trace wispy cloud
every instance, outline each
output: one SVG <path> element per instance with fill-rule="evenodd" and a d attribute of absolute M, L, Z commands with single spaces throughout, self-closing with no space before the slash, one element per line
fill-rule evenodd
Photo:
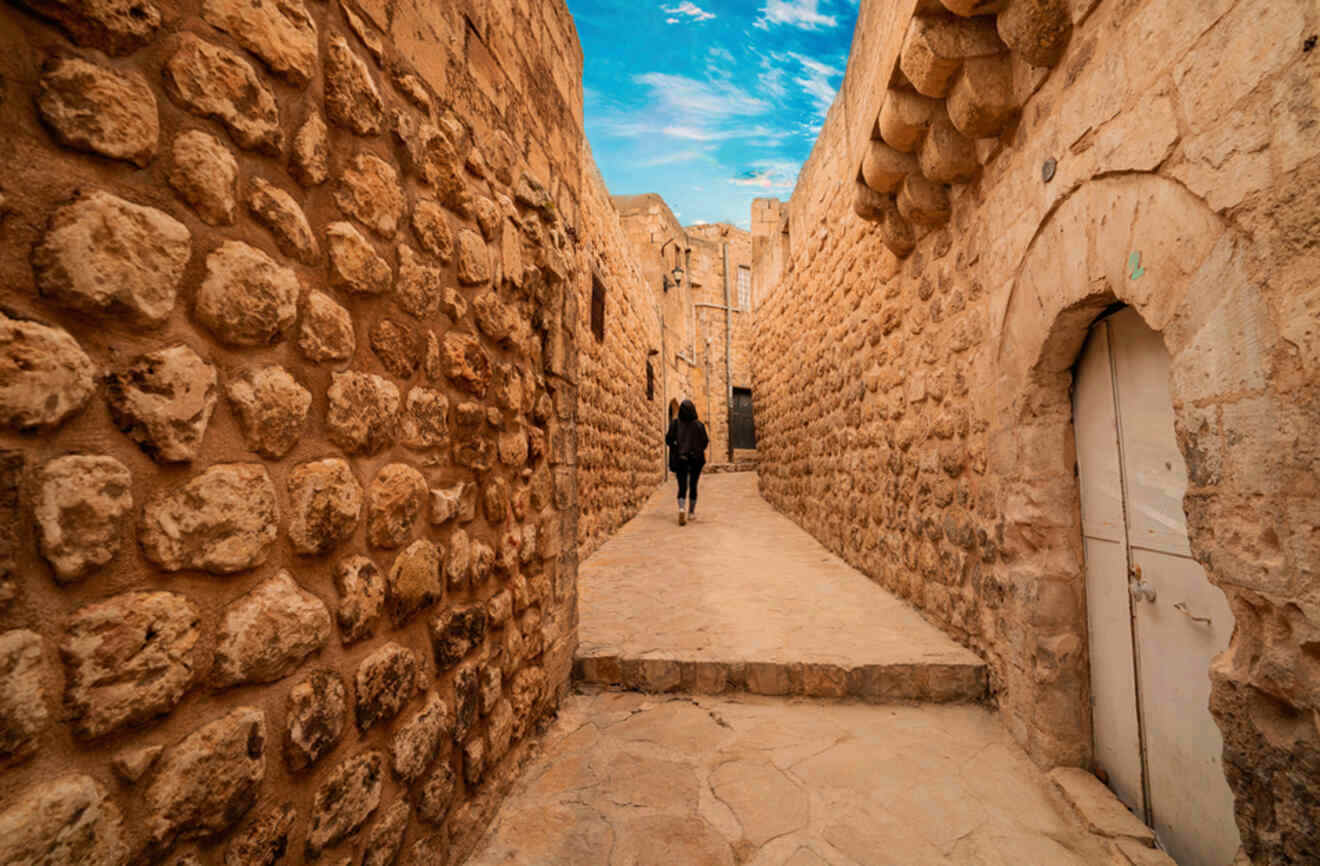
<path fill-rule="evenodd" d="M 785 24 L 805 30 L 831 29 L 838 26 L 837 16 L 820 13 L 819 8 L 819 0 L 766 0 L 766 5 L 760 10 L 761 18 L 755 22 L 755 26 L 761 29 L 768 29 L 771 24 Z"/>
<path fill-rule="evenodd" d="M 753 120 L 771 111 L 770 104 L 726 80 L 704 80 L 667 73 L 653 72 L 635 76 L 633 81 L 647 89 L 646 107 L 640 110 L 606 111 L 598 113 L 599 128 L 608 135 L 619 138 L 634 138 L 659 136 L 686 142 L 715 142 L 748 139 L 774 140 L 783 136 L 783 132 Z"/>
<path fill-rule="evenodd" d="M 838 89 L 831 83 L 831 79 L 842 75 L 842 70 L 822 62 L 795 52 L 788 52 L 790 56 L 799 63 L 803 74 L 794 80 L 813 101 L 813 105 L 819 115 L 823 117 L 828 112 Z"/>
<path fill-rule="evenodd" d="M 717 162 L 708 150 L 691 150 L 674 151 L 673 152 L 640 161 L 638 165 L 648 168 L 693 162 L 702 161 Z"/>
<path fill-rule="evenodd" d="M 730 179 L 729 183 L 742 187 L 750 187 L 766 192 L 791 192 L 796 184 L 799 166 L 796 162 L 785 160 L 761 160 L 753 163 L 749 169 Z"/>
<path fill-rule="evenodd" d="M 678 23 L 682 20 L 679 16 L 686 16 L 690 22 L 702 22 L 717 18 L 715 14 L 702 9 L 689 0 L 684 0 L 677 5 L 672 7 L 662 6 L 662 11 L 672 16 L 666 19 L 667 23 Z"/>

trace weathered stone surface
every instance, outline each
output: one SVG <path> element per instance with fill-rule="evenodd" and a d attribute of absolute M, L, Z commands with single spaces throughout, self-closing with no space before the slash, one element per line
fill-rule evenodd
<path fill-rule="evenodd" d="M 475 664 L 461 666 L 456 672 L 454 682 L 455 722 L 455 741 L 461 743 L 467 739 L 477 721 L 480 702 L 480 683 Z"/>
<path fill-rule="evenodd" d="M 284 367 L 274 365 L 266 367 L 247 369 L 227 385 L 227 395 L 242 430 L 248 448 L 266 457 L 277 459 L 288 453 L 301 438 L 312 396 Z"/>
<path fill-rule="evenodd" d="M 441 550 L 428 539 L 416 540 L 397 556 L 389 572 L 387 584 L 387 607 L 395 626 L 400 627 L 409 622 L 416 613 L 429 607 L 439 601 L 443 597 L 444 585 L 441 578 L 443 558 Z"/>
<path fill-rule="evenodd" d="M 293 672 L 306 657 L 322 649 L 329 640 L 331 623 L 328 610 L 319 598 L 300 587 L 288 572 L 282 570 L 227 606 L 217 631 L 214 666 L 210 677 L 216 687 L 223 688 L 244 683 L 263 683 L 276 681 Z"/>
<path fill-rule="evenodd" d="M 158 745 L 134 749 L 128 749 L 119 753 L 112 759 L 111 767 L 117 777 L 127 784 L 135 784 L 141 780 L 160 758 L 165 748 Z"/>
<path fill-rule="evenodd" d="M 240 147 L 279 156 L 283 146 L 278 107 L 271 91 L 248 62 L 232 51 L 205 41 L 190 33 L 182 33 L 174 54 L 164 63 L 163 72 L 166 89 L 172 98 L 197 115 L 216 119 L 223 124 Z"/>
<path fill-rule="evenodd" d="M 348 216 L 357 220 L 382 237 L 391 238 L 395 235 L 404 210 L 405 201 L 395 168 L 374 155 L 357 154 L 342 172 L 334 196 L 337 206 Z"/>
<path fill-rule="evenodd" d="M 372 636 L 385 599 L 385 578 L 373 561 L 364 556 L 356 555 L 340 561 L 336 566 L 334 574 L 335 584 L 339 597 L 337 612 L 342 642 L 346 645 Z"/>
<path fill-rule="evenodd" d="M 412 809 L 405 800 L 399 799 L 387 808 L 372 828 L 365 841 L 361 866 L 393 866 L 397 859 L 402 846 Z"/>
<path fill-rule="evenodd" d="M 315 187 L 325 182 L 329 176 L 329 162 L 330 150 L 328 129 L 324 120 L 318 111 L 312 111 L 299 128 L 292 142 L 289 166 L 290 173 L 303 187 Z"/>
<path fill-rule="evenodd" d="M 453 719 L 445 702 L 436 692 L 430 692 L 422 708 L 410 718 L 398 725 L 391 743 L 391 765 L 396 775 L 406 783 L 410 784 L 420 778 L 434 760 L 441 745 L 450 741 L 453 734 Z"/>
<path fill-rule="evenodd" d="M 383 64 L 385 60 L 384 42 L 380 34 L 361 16 L 347 4 L 341 2 L 340 7 L 350 28 L 373 57 L 377 64 Z"/>
<path fill-rule="evenodd" d="M 399 547 L 407 541 L 422 518 L 428 493 L 426 482 L 420 472 L 407 464 L 393 463 L 382 468 L 369 485 L 367 495 L 367 537 L 371 546 L 390 549 Z"/>
<path fill-rule="evenodd" d="M 341 677 L 333 671 L 316 671 L 291 689 L 287 698 L 285 738 L 285 756 L 290 769 L 300 771 L 312 766 L 340 742 L 345 728 L 348 709 L 347 691 Z"/>
<path fill-rule="evenodd" d="M 502 214 L 495 202 L 485 196 L 478 196 L 473 198 L 472 209 L 483 236 L 489 242 L 496 240 L 500 235 L 500 229 L 502 225 Z M 521 279 L 521 272 L 515 276 L 506 261 L 506 273 L 512 278 Z"/>
<path fill-rule="evenodd" d="M 514 722 L 514 716 L 511 704 L 508 700 L 501 698 L 496 701 L 490 713 L 487 736 L 490 760 L 494 762 L 500 761 L 508 751 L 512 741 Z"/>
<path fill-rule="evenodd" d="M 384 318 L 377 321 L 370 331 L 370 344 L 373 351 L 388 373 L 402 379 L 410 379 L 422 361 L 424 346 L 422 335 L 410 325 L 388 318 Z"/>
<path fill-rule="evenodd" d="M 498 450 L 500 461 L 508 466 L 521 467 L 527 463 L 529 453 L 527 433 L 520 428 L 501 433 L 498 438 Z"/>
<path fill-rule="evenodd" d="M 468 285 L 477 285 L 489 282 L 491 275 L 491 256 L 485 241 L 480 235 L 469 229 L 460 229 L 457 236 L 457 252 L 458 278 L 461 283 Z"/>
<path fill-rule="evenodd" d="M 216 574 L 232 574 L 264 563 L 278 532 L 278 516 L 274 486 L 265 468 L 255 464 L 218 464 L 209 468 L 181 487 L 161 492 L 147 503 L 139 524 L 138 537 L 147 558 L 167 571 L 201 569 Z"/>
<path fill-rule="evenodd" d="M 377 722 L 390 719 L 397 715 L 411 697 L 420 674 L 418 659 L 411 651 L 394 643 L 388 643 L 373 652 L 362 661 L 355 674 L 356 705 L 355 712 L 357 727 L 364 732 Z"/>
<path fill-rule="evenodd" d="M 264 252 L 239 241 L 227 241 L 207 256 L 206 275 L 196 293 L 195 313 L 199 321 L 224 343 L 234 346 L 263 346 L 278 342 L 296 318 L 300 284 L 293 270 L 278 264 Z"/>
<path fill-rule="evenodd" d="M 81 866 L 126 866 L 130 853 L 124 837 L 121 814 L 104 789 L 91 776 L 67 775 L 38 785 L 22 793 L 0 816 L 0 862 L 17 866 L 56 866 L 60 864 L 77 864 Z"/>
<path fill-rule="evenodd" d="M 430 494 L 430 521 L 433 525 L 440 526 L 457 517 L 459 510 L 460 498 L 464 489 L 463 483 L 448 488 L 440 489 L 431 489 Z"/>
<path fill-rule="evenodd" d="M 199 677 L 203 660 L 199 647 L 201 618 L 199 608 L 183 596 L 166 592 L 131 592 L 82 607 L 70 618 L 59 646 L 66 674 L 65 702 L 76 736 L 92 739 L 124 727 L 141 724 L 172 710 Z"/>
<path fill-rule="evenodd" d="M 40 736 L 50 723 L 47 671 L 41 637 L 33 631 L 17 629 L 0 633 L 0 762 L 20 761 L 36 753 Z"/>
<path fill-rule="evenodd" d="M 341 36 L 333 36 L 327 47 L 324 70 L 326 112 L 331 122 L 364 137 L 381 133 L 384 120 L 384 104 L 366 63 L 356 55 Z"/>
<path fill-rule="evenodd" d="M 472 546 L 472 586 L 479 586 L 490 576 L 495 557 L 494 552 L 490 546 L 483 542 L 474 542 Z"/>
<path fill-rule="evenodd" d="M 74 57 L 63 57 L 50 60 L 44 65 L 36 103 L 41 118 L 60 142 L 69 147 L 146 167 L 154 158 L 158 145 L 159 123 L 155 96 L 141 75 L 132 71 L 121 72 Z"/>
<path fill-rule="evenodd" d="M 484 397 L 492 377 L 492 366 L 490 357 L 477 339 L 467 335 L 452 332 L 445 335 L 442 345 L 441 363 L 445 374 L 455 385 L 477 397 Z"/>
<path fill-rule="evenodd" d="M 398 247 L 399 273 L 396 291 L 396 298 L 401 308 L 409 314 L 424 321 L 433 318 L 439 310 L 444 293 L 443 273 L 441 269 L 427 265 L 418 254 L 405 244 Z"/>
<path fill-rule="evenodd" d="M 298 346 L 303 355 L 313 362 L 339 361 L 351 358 L 356 350 L 356 338 L 351 314 L 329 296 L 319 291 L 311 291 L 303 310 L 298 339 Z"/>
<path fill-rule="evenodd" d="M 460 528 L 453 531 L 450 537 L 449 548 L 449 556 L 446 566 L 446 576 L 448 584 L 454 590 L 466 588 L 472 569 L 472 544 L 467 532 Z"/>
<path fill-rule="evenodd" d="M 69 455 L 49 461 L 41 468 L 33 511 L 41 553 L 51 565 L 57 580 L 62 583 L 79 580 L 107 563 L 116 556 L 121 546 L 123 517 L 132 510 L 131 475 L 124 465 L 110 456 Z"/>
<path fill-rule="evenodd" d="M 488 663 L 482 666 L 478 673 L 479 677 L 480 693 L 479 710 L 482 715 L 491 713 L 502 696 L 503 677 L 502 670 L 498 664 Z M 489 618 L 489 607 L 486 614 Z"/>
<path fill-rule="evenodd" d="M 284 858 L 289 846 L 289 839 L 297 814 L 296 810 L 291 803 L 283 803 L 269 809 L 255 819 L 242 831 L 234 836 L 225 851 L 224 866 L 273 866 Z"/>
<path fill-rule="evenodd" d="M 471 197 L 462 176 L 461 159 L 450 136 L 429 122 L 416 122 L 410 114 L 396 110 L 393 119 L 393 132 L 403 151 L 405 169 L 435 191 L 441 201 L 460 216 L 468 216 Z"/>
<path fill-rule="evenodd" d="M 204 437 L 218 397 L 218 377 L 215 367 L 205 361 L 188 346 L 179 345 L 141 355 L 123 369 L 112 372 L 106 376 L 106 397 L 113 423 L 157 462 L 189 462 L 200 453 Z"/>
<path fill-rule="evenodd" d="M 153 39 L 161 23 L 160 10 L 148 0 L 21 0 L 20 5 L 54 22 L 67 32 L 77 44 L 102 50 L 111 55 L 123 55 L 131 53 Z"/>
<path fill-rule="evenodd" d="M 485 605 L 478 604 L 462 608 L 447 610 L 429 623 L 429 630 L 436 664 L 438 671 L 445 671 L 460 663 L 470 653 L 481 646 L 487 633 L 488 619 Z"/>
<path fill-rule="evenodd" d="M 475 787 L 480 785 L 485 773 L 486 763 L 486 750 L 484 737 L 477 736 L 468 740 L 463 746 L 463 765 L 464 777 L 469 786 Z"/>
<path fill-rule="evenodd" d="M 76 341 L 65 330 L 11 317 L 0 311 L 0 422 L 17 430 L 51 429 L 82 409 L 95 391 L 95 367 Z"/>
<path fill-rule="evenodd" d="M 398 388 L 392 382 L 371 374 L 347 372 L 334 374 L 327 393 L 329 404 L 327 415 L 328 432 L 331 441 L 350 454 L 359 453 L 374 455 L 393 443 L 398 436 L 400 399 Z"/>
<path fill-rule="evenodd" d="M 265 3 L 258 0 L 205 0 L 202 9 L 202 17 L 208 23 L 231 34 L 240 45 L 257 56 L 276 74 L 298 87 L 306 85 L 314 72 L 317 59 L 317 28 L 301 0 L 281 0 L 277 3 Z"/>
<path fill-rule="evenodd" d="M 370 751 L 345 760 L 333 770 L 315 794 L 305 851 L 308 859 L 316 859 L 323 850 L 336 844 L 356 832 L 369 818 L 379 804 L 384 776 L 384 757 L 380 752 Z"/>
<path fill-rule="evenodd" d="M 419 242 L 424 250 L 437 258 L 443 263 L 447 263 L 453 258 L 454 240 L 445 209 L 438 203 L 429 199 L 418 199 L 412 211 L 412 226 Z"/>
<path fill-rule="evenodd" d="M 247 203 L 255 219 L 272 233 L 282 253 L 308 265 L 316 264 L 320 256 L 319 246 L 305 215 L 301 208 L 290 194 L 259 177 L 253 177 Z M 245 2 L 245 0 L 233 0 L 233 2 Z"/>
<path fill-rule="evenodd" d="M 401 425 L 401 442 L 411 449 L 423 450 L 447 446 L 449 442 L 448 399 L 442 392 L 415 386 L 409 392 L 405 402 Z M 434 503 L 434 490 L 431 497 Z"/>
<path fill-rule="evenodd" d="M 231 225 L 235 222 L 237 207 L 238 164 L 232 153 L 214 136 L 199 130 L 190 130 L 180 134 L 173 140 L 168 181 L 182 199 L 194 209 L 203 222 L 213 226 Z"/>
<path fill-rule="evenodd" d="M 357 526 L 363 503 L 363 491 L 346 460 L 338 458 L 328 458 L 298 465 L 290 472 L 288 484 L 291 515 L 288 535 L 296 553 L 315 555 L 326 553 L 351 536 Z"/>
<path fill-rule="evenodd" d="M 514 675 L 510 690 L 510 697 L 515 719 L 514 726 L 514 740 L 521 740 L 527 733 L 531 724 L 535 721 L 535 708 L 542 696 L 546 685 L 544 671 L 539 667 L 527 667 L 520 670 Z"/>
<path fill-rule="evenodd" d="M 191 253 L 191 234 L 185 226 L 161 211 L 137 205 L 101 191 L 95 191 L 56 211 L 40 244 L 33 249 L 32 264 L 40 293 L 62 304 L 85 312 L 125 314 L 143 324 L 154 326 L 163 323 L 173 311 L 180 281 Z"/>
<path fill-rule="evenodd" d="M 393 274 L 388 262 L 378 255 L 374 247 L 351 223 L 337 222 L 329 225 L 326 231 L 329 253 L 331 285 L 353 293 L 373 295 L 389 292 L 393 282 Z"/>
<path fill-rule="evenodd" d="M 481 293 L 473 302 L 474 317 L 481 332 L 497 343 L 507 342 L 514 332 L 517 323 L 515 312 L 492 292 Z"/>
<path fill-rule="evenodd" d="M 487 519 L 492 525 L 499 526 L 503 525 L 508 518 L 509 504 L 509 487 L 507 481 L 501 478 L 493 478 L 483 487 L 483 510 Z"/>
<path fill-rule="evenodd" d="M 163 853 L 178 839 L 213 837 L 232 828 L 256 802 L 265 773 L 266 722 L 263 712 L 253 707 L 240 707 L 217 720 L 199 728 L 167 750 L 145 794 L 151 851 Z"/>
<path fill-rule="evenodd" d="M 420 819 L 432 824 L 439 824 L 443 822 L 453 804 L 456 791 L 457 778 L 447 761 L 442 761 L 437 764 L 424 783 L 414 792 L 416 813 Z"/>

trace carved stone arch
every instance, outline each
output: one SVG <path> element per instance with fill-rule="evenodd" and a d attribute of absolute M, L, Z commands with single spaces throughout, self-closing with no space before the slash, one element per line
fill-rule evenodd
<path fill-rule="evenodd" d="M 999 478 L 1004 528 L 1002 561 L 994 571 L 1005 604 L 1019 606 L 1013 621 L 1025 623 L 1005 651 L 1007 689 L 1001 703 L 1010 725 L 1041 765 L 1087 765 L 1092 757 L 1083 561 L 1071 398 L 1072 370 L 1092 323 L 1111 303 L 1125 302 L 1162 336 L 1172 359 L 1172 388 L 1179 445 L 1190 472 L 1186 500 L 1193 551 L 1216 586 L 1232 581 L 1205 552 L 1202 513 L 1222 491 L 1212 486 L 1190 433 L 1201 421 L 1202 407 L 1219 396 L 1263 389 L 1273 329 L 1265 303 L 1247 275 L 1247 244 L 1202 202 L 1178 183 L 1152 174 L 1126 174 L 1090 181 L 1071 193 L 1044 219 L 1023 257 L 1015 280 L 997 310 L 995 422 L 990 441 L 991 468 Z"/>

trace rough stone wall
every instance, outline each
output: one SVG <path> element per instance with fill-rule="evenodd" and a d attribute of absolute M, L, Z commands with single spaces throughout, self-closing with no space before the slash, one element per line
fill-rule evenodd
<path fill-rule="evenodd" d="M 573 239 L 583 171 L 580 50 L 563 3 L 207 1 L 29 2 L 0 6 L 0 295 L 0 509 L 0 862 L 119 866 L 130 861 L 234 865 L 309 862 L 451 864 L 465 857 L 512 777 L 528 736 L 565 690 L 576 637 L 576 287 L 581 276 Z"/>
<path fill-rule="evenodd" d="M 767 497 L 831 548 L 988 658 L 1003 718 L 1042 764 L 1085 764 L 1090 760 L 1089 675 L 1070 393 L 1071 370 L 1091 321 L 1115 300 L 1129 303 L 1163 336 L 1172 358 L 1177 433 L 1191 479 L 1185 502 L 1194 555 L 1229 599 L 1238 623 L 1231 647 L 1212 668 L 1212 709 L 1225 736 L 1225 765 L 1246 850 L 1255 863 L 1298 863 L 1319 860 L 1320 682 L 1316 675 L 1320 541 L 1314 466 L 1320 442 L 1320 256 L 1320 51 L 1315 50 L 1320 11 L 1312 2 L 1250 0 L 1073 3 L 1068 47 L 1005 135 L 978 147 L 976 180 L 947 188 L 953 218 L 938 230 L 918 230 L 912 255 L 896 260 L 876 227 L 853 212 L 857 161 L 838 156 L 846 141 L 869 138 L 891 71 L 901 37 L 879 27 L 899 4 L 864 2 L 847 79 L 789 207 L 790 257 L 758 315 L 757 359 L 800 358 L 793 364 L 761 363 L 756 367 L 761 486 Z M 1129 262 L 1140 251 L 1140 279 Z"/>
<path fill-rule="evenodd" d="M 594 171 L 585 180 L 580 234 L 584 260 L 579 279 L 578 318 L 580 385 L 579 403 L 578 494 L 579 507 L 578 542 L 580 557 L 588 556 L 619 527 L 637 513 L 664 477 L 665 396 L 662 382 L 660 312 L 602 178 Z M 593 276 L 605 289 L 604 339 L 598 341 L 590 330 Z M 651 396 L 647 392 L 647 362 L 653 366 L 654 386 Z"/>

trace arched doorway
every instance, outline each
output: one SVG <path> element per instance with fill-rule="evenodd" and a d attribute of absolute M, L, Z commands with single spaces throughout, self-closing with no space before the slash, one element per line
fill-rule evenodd
<path fill-rule="evenodd" d="M 1170 358 L 1161 338 L 1131 307 L 1123 307 L 1093 324 L 1075 371 L 1073 410 L 1081 503 L 1095 764 L 1117 797 L 1155 829 L 1161 842 L 1179 863 L 1189 866 L 1219 866 L 1233 858 L 1240 842 L 1233 818 L 1233 797 L 1223 772 L 1221 734 L 1209 712 L 1210 683 L 1206 673 L 1214 657 L 1228 647 L 1235 621 L 1223 593 L 1211 584 L 1191 553 L 1183 504 L 1188 475 L 1177 444 L 1169 382 Z"/>
<path fill-rule="evenodd" d="M 677 399 L 672 399 L 669 404 L 668 417 L 670 421 L 674 420 L 677 416 L 679 408 L 679 403 Z"/>

